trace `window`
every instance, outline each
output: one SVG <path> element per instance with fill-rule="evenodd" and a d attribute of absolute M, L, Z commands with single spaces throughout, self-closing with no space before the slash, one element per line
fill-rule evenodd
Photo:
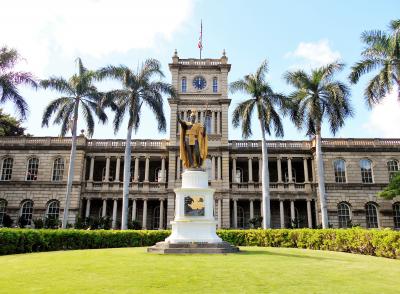
<path fill-rule="evenodd" d="M 345 161 L 341 159 L 339 159 L 334 161 L 334 165 L 335 181 L 337 183 L 345 183 L 346 181 L 346 176 Z"/>
<path fill-rule="evenodd" d="M 64 167 L 64 162 L 63 158 L 56 158 L 53 165 L 53 173 L 52 180 L 55 181 L 62 181 L 63 177 Z"/>
<path fill-rule="evenodd" d="M 13 158 L 7 157 L 9 158 L 4 158 L 3 161 L 1 175 L 1 181 L 7 181 L 11 180 L 13 164 Z"/>
<path fill-rule="evenodd" d="M 350 211 L 350 206 L 346 203 L 342 202 L 338 204 L 338 213 L 337 211 L 338 216 L 339 228 L 347 228 L 349 225 L 351 220 Z"/>
<path fill-rule="evenodd" d="M 29 159 L 28 164 L 27 175 L 26 180 L 29 181 L 36 181 L 37 179 L 38 169 L 39 163 L 39 159 L 35 157 Z"/>
<path fill-rule="evenodd" d="M 214 77 L 213 80 L 213 92 L 216 93 L 218 92 L 218 81 L 216 77 Z"/>
<path fill-rule="evenodd" d="M 400 227 L 400 203 L 395 203 L 393 206 L 393 210 L 394 224 L 394 228 L 399 229 Z"/>
<path fill-rule="evenodd" d="M 53 219 L 57 220 L 59 217 L 60 208 L 60 204 L 58 200 L 53 200 L 48 203 L 46 218 Z"/>
<path fill-rule="evenodd" d="M 209 133 L 211 133 L 211 124 L 212 118 L 211 120 L 212 112 L 209 110 L 208 110 L 205 117 L 205 120 L 204 124 L 206 128 L 206 132 Z"/>
<path fill-rule="evenodd" d="M 391 180 L 396 173 L 399 172 L 399 164 L 397 160 L 391 160 L 387 162 L 387 166 L 389 174 L 389 180 Z"/>
<path fill-rule="evenodd" d="M 377 206 L 373 203 L 368 203 L 366 206 L 366 218 L 367 228 L 378 228 L 378 219 Z"/>
<path fill-rule="evenodd" d="M 366 159 L 362 159 L 360 162 L 361 174 L 363 184 L 364 183 L 373 183 L 372 168 L 372 163 L 370 160 Z"/>
<path fill-rule="evenodd" d="M 187 80 L 185 77 L 181 79 L 181 92 L 185 93 L 186 91 L 187 93 Z"/>
<path fill-rule="evenodd" d="M 23 222 L 23 225 L 31 225 L 33 210 L 33 202 L 30 200 L 24 201 L 21 207 L 21 222 Z"/>
<path fill-rule="evenodd" d="M 6 200 L 2 199 L 0 199 L 0 227 L 3 223 L 4 216 L 6 213 L 7 204 Z"/>

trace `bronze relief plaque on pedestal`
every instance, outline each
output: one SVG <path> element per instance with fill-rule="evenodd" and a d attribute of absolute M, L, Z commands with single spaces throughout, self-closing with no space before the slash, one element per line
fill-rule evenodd
<path fill-rule="evenodd" d="M 203 196 L 186 196 L 184 199 L 184 215 L 187 216 L 203 216 L 205 215 L 205 211 L 204 198 Z"/>

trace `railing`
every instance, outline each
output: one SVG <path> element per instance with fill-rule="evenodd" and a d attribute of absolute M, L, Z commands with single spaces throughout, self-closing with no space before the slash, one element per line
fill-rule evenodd
<path fill-rule="evenodd" d="M 334 147 L 338 146 L 347 147 L 384 147 L 391 146 L 400 147 L 400 139 L 381 139 L 377 138 L 373 139 L 360 139 L 354 138 L 338 139 L 332 138 L 330 139 L 322 139 L 322 146 L 325 147 Z"/>
<path fill-rule="evenodd" d="M 88 147 L 93 148 L 110 148 L 108 149 L 117 148 L 125 148 L 126 144 L 125 145 L 125 140 L 100 140 L 94 139 L 96 140 L 88 140 L 87 145 Z M 133 147 L 137 147 L 155 149 L 164 149 L 166 148 L 168 144 L 168 140 L 152 140 L 148 139 L 150 140 L 132 140 L 131 142 L 131 146 Z"/>
<path fill-rule="evenodd" d="M 307 150 L 311 148 L 311 142 L 309 141 L 267 141 L 267 148 L 278 149 L 307 149 Z M 262 146 L 261 141 L 257 140 L 248 140 L 244 141 L 238 140 L 232 140 L 230 141 L 229 142 L 229 146 L 233 149 L 251 149 L 260 148 L 260 150 Z"/>
<path fill-rule="evenodd" d="M 167 185 L 165 182 L 132 182 L 128 184 L 131 191 L 166 191 Z M 123 183 L 121 182 L 92 182 L 88 181 L 87 183 L 86 181 L 86 190 L 89 191 L 102 191 L 106 190 L 117 191 L 122 191 L 123 187 Z"/>
<path fill-rule="evenodd" d="M 179 59 L 178 64 L 183 65 L 191 66 L 192 65 L 200 66 L 219 65 L 223 64 L 220 59 L 201 59 L 203 60 L 195 59 Z"/>
<path fill-rule="evenodd" d="M 271 191 L 302 191 L 300 190 L 307 191 L 311 191 L 311 183 L 280 183 L 274 182 L 276 183 L 270 183 L 269 187 Z M 261 191 L 262 185 L 261 183 L 256 183 L 247 182 L 243 183 L 230 183 L 230 186 L 233 191 Z"/>

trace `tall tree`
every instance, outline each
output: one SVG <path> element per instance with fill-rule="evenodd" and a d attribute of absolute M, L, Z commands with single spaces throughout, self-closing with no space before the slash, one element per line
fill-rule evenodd
<path fill-rule="evenodd" d="M 380 70 L 369 82 L 364 92 L 365 98 L 370 107 L 374 104 L 379 103 L 392 89 L 394 85 L 397 86 L 399 101 L 400 99 L 400 19 L 390 21 L 389 32 L 378 30 L 368 31 L 362 32 L 361 39 L 366 46 L 366 47 L 361 54 L 363 58 L 351 68 L 351 73 L 349 77 L 350 81 L 354 84 L 358 82 L 361 76 L 375 70 Z"/>
<path fill-rule="evenodd" d="M 3 112 L 3 111 L 0 107 L 0 137 L 3 136 L 23 136 L 26 129 L 21 126 L 21 120 L 18 120 L 12 116 Z"/>
<path fill-rule="evenodd" d="M 159 131 L 165 132 L 166 128 L 166 121 L 163 108 L 163 99 L 162 94 L 168 94 L 175 98 L 176 93 L 172 85 L 153 79 L 155 75 L 160 78 L 164 77 L 159 61 L 152 59 L 148 59 L 135 71 L 123 65 L 117 66 L 110 65 L 98 71 L 98 79 L 112 78 L 122 82 L 122 88 L 111 91 L 107 93 L 103 101 L 103 105 L 111 107 L 115 113 L 113 123 L 115 133 L 119 130 L 122 122 L 126 114 L 128 114 L 128 123 L 125 148 L 124 163 L 123 190 L 123 197 L 122 214 L 121 229 L 124 230 L 128 228 L 128 212 L 129 192 L 131 157 L 131 144 L 132 132 L 138 130 L 140 123 L 143 108 L 142 107 L 143 103 L 148 106 L 155 116 Z"/>
<path fill-rule="evenodd" d="M 287 105 L 284 95 L 274 92 L 269 84 L 265 81 L 265 76 L 268 71 L 268 62 L 264 61 L 254 74 L 250 74 L 230 84 L 230 91 L 233 93 L 240 91 L 251 97 L 237 105 L 233 112 L 232 123 L 235 128 L 241 126 L 242 134 L 243 138 L 247 138 L 252 135 L 252 119 L 255 109 L 260 126 L 262 137 L 262 201 L 263 221 L 262 225 L 264 229 L 271 227 L 271 215 L 270 204 L 269 181 L 268 158 L 268 152 L 266 142 L 266 132 L 269 136 L 273 132 L 277 137 L 281 137 L 285 134 L 279 112 L 280 110 L 284 115 Z"/>
<path fill-rule="evenodd" d="M 28 85 L 37 88 L 37 84 L 34 78 L 31 73 L 27 72 L 19 71 L 13 71 L 13 68 L 21 58 L 17 51 L 14 49 L 10 49 L 6 47 L 2 47 L 0 50 L 0 104 L 3 104 L 9 101 L 13 103 L 17 112 L 18 116 L 22 119 L 26 119 L 27 114 L 28 110 L 28 106 L 25 100 L 21 95 L 18 90 L 18 85 Z"/>
<path fill-rule="evenodd" d="M 45 89 L 49 88 L 63 94 L 62 96 L 49 103 L 44 112 L 42 119 L 42 127 L 48 127 L 51 118 L 54 114 L 54 119 L 53 124 L 61 125 L 61 136 L 65 136 L 70 129 L 72 136 L 72 142 L 70 156 L 70 162 L 68 172 L 67 187 L 65 201 L 65 205 L 62 223 L 62 228 L 66 228 L 69 214 L 70 198 L 74 173 L 77 138 L 77 126 L 79 114 L 79 106 L 87 127 L 87 133 L 90 138 L 93 134 L 95 125 L 93 114 L 97 116 L 102 123 L 107 122 L 107 116 L 100 106 L 100 102 L 104 94 L 98 91 L 94 84 L 96 73 L 84 67 L 80 58 L 77 61 L 78 69 L 78 73 L 73 75 L 68 81 L 61 77 L 51 77 L 46 80 L 41 80 L 40 85 Z"/>
<path fill-rule="evenodd" d="M 320 200 L 322 219 L 322 228 L 329 228 L 328 219 L 325 188 L 325 184 L 323 162 L 321 146 L 321 127 L 324 119 L 328 120 L 331 132 L 334 134 L 344 125 L 345 119 L 352 116 L 353 112 L 350 103 L 350 89 L 343 83 L 334 79 L 334 74 L 343 69 L 344 65 L 338 62 L 334 62 L 325 66 L 312 70 L 310 74 L 300 70 L 292 72 L 287 72 L 284 76 L 287 83 L 291 85 L 296 89 L 289 97 L 292 103 L 291 118 L 296 126 L 300 129 L 305 128 L 306 134 L 315 136 L 316 142 L 316 154 L 318 181 L 318 187 Z"/>

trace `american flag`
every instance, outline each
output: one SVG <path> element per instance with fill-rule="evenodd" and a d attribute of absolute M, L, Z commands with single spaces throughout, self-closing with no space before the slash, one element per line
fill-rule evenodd
<path fill-rule="evenodd" d="M 203 48 L 202 39 L 202 19 L 201 22 L 200 34 L 199 38 L 198 47 L 200 50 L 200 60 L 201 58 L 201 52 Z"/>

